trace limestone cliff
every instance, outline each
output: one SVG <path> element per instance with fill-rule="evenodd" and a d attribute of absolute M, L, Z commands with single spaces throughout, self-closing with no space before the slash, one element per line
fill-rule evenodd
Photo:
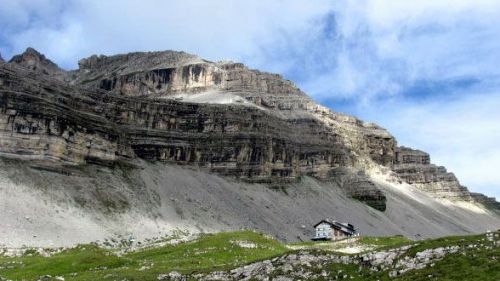
<path fill-rule="evenodd" d="M 233 100 L 244 105 L 250 103 L 259 109 L 289 122 L 312 119 L 319 123 L 316 127 L 339 136 L 356 158 L 367 157 L 379 164 L 390 165 L 394 156 L 395 140 L 387 131 L 373 124 L 366 123 L 353 117 L 333 112 L 327 108 L 317 104 L 291 82 L 276 74 L 272 74 L 249 69 L 240 63 L 226 62 L 211 62 L 180 52 L 166 51 L 168 52 L 134 53 L 126 55 L 91 57 L 80 61 L 80 69 L 72 73 L 71 83 L 80 85 L 93 90 L 99 89 L 126 96 L 140 96 L 151 98 L 161 98 L 197 102 L 196 98 L 206 93 L 219 96 L 243 98 Z"/>
<path fill-rule="evenodd" d="M 348 151 L 333 133 L 317 125 L 317 120 L 304 118 L 291 122 L 254 107 L 235 104 L 220 105 L 188 103 L 171 100 L 161 100 L 126 97 L 72 87 L 50 78 L 12 65 L 4 65 L 0 70 L 2 93 L 0 101 L 2 105 L 2 154 L 14 157 L 42 160 L 55 160 L 69 164 L 102 163 L 125 160 L 137 157 L 145 159 L 196 165 L 208 168 L 212 171 L 251 180 L 282 180 L 293 179 L 303 174 L 326 178 L 329 171 L 322 166 L 333 168 L 350 166 L 352 162 Z"/>
<path fill-rule="evenodd" d="M 29 47 L 22 54 L 16 55 L 8 62 L 19 65 L 20 65 L 31 70 L 39 72 L 56 77 L 62 78 L 66 74 L 64 70 L 60 69 L 55 63 L 48 59 L 42 54 L 33 48 Z"/>
<path fill-rule="evenodd" d="M 399 178 L 407 183 L 413 185 L 437 198 L 449 199 L 456 200 L 485 202 L 477 196 L 472 196 L 466 187 L 462 186 L 454 174 L 447 171 L 445 167 L 435 165 L 431 164 L 429 154 L 421 151 L 405 147 L 398 147 L 395 151 L 396 158 L 394 162 L 393 169 Z"/>
<path fill-rule="evenodd" d="M 384 192 L 370 179 L 369 172 L 374 169 L 385 171 L 394 170 L 394 178 L 408 183 L 438 198 L 475 202 L 497 208 L 496 202 L 471 193 L 459 183 L 455 176 L 444 169 L 430 164 L 430 156 L 423 152 L 397 146 L 396 140 L 383 128 L 346 115 L 337 113 L 317 104 L 291 82 L 278 75 L 250 69 L 239 63 L 227 62 L 210 62 L 193 55 L 174 51 L 126 54 L 114 56 L 94 56 L 80 61 L 78 70 L 66 72 L 30 47 L 24 54 L 16 56 L 7 64 L 0 64 L 0 156 L 37 161 L 52 168 L 54 164 L 77 165 L 94 164 L 111 166 L 129 162 L 136 158 L 200 167 L 217 174 L 251 182 L 262 182 L 274 186 L 298 181 L 302 176 L 310 176 L 323 181 L 335 181 L 352 197 L 360 200 L 381 211 L 386 209 Z"/>

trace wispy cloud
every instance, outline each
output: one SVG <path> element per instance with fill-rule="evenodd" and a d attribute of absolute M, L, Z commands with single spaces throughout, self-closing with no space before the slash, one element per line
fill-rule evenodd
<path fill-rule="evenodd" d="M 0 9 L 0 23 L 2 24 L 0 48 L 7 57 L 22 50 L 32 44 L 67 69 L 76 66 L 77 59 L 96 53 L 109 54 L 142 50 L 146 51 L 171 49 L 188 51 L 213 60 L 229 58 L 234 59 L 255 56 L 259 44 L 271 43 L 275 33 L 284 30 L 291 33 L 307 24 L 311 19 L 321 17 L 329 8 L 328 1 L 316 1 L 314 6 L 305 0 L 279 1 L 266 1 L 262 0 L 245 2 L 227 0 L 215 1 L 197 1 L 193 0 L 171 1 L 152 0 L 148 1 L 107 1 L 93 0 L 53 1 L 3 0 Z"/>
<path fill-rule="evenodd" d="M 500 70 L 497 66 L 500 62 L 500 56 L 493 56 L 500 46 L 500 3 L 493 1 L 427 1 L 337 1 L 331 12 L 318 22 L 319 28 L 298 33 L 281 35 L 282 37 L 293 36 L 298 39 L 292 41 L 277 40 L 274 44 L 263 46 L 268 49 L 266 54 L 273 53 L 271 62 L 283 60 L 288 62 L 289 69 L 282 69 L 296 80 L 302 80 L 306 90 L 322 100 L 335 99 L 355 98 L 365 102 L 374 98 L 390 96 L 405 93 L 407 85 L 413 85 L 419 81 L 443 81 L 490 78 L 499 79 Z M 322 68 L 307 67 L 310 72 L 305 76 L 298 72 L 305 65 L 318 65 Z M 281 52 L 283 48 L 280 44 L 295 52 Z"/>

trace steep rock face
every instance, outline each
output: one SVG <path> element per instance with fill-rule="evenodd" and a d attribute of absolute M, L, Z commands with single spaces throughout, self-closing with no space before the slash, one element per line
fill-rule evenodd
<path fill-rule="evenodd" d="M 429 165 L 430 163 L 430 157 L 428 153 L 422 151 L 401 146 L 395 149 L 395 155 L 394 164 L 414 164 Z"/>
<path fill-rule="evenodd" d="M 22 66 L 26 68 L 56 77 L 62 78 L 66 75 L 65 71 L 59 68 L 55 63 L 48 59 L 42 54 L 33 48 L 29 47 L 22 54 L 16 55 L 8 62 L 10 63 L 14 63 Z"/>
<path fill-rule="evenodd" d="M 243 64 L 228 62 L 213 63 L 182 52 L 167 51 L 165 52 L 133 53 L 124 55 L 109 56 L 94 56 L 80 61 L 78 70 L 72 73 L 72 82 L 93 89 L 97 88 L 129 96 L 145 95 L 150 96 L 167 96 L 177 93 L 196 92 L 210 90 L 223 90 L 227 92 L 238 91 L 248 91 L 263 94 L 267 97 L 283 95 L 290 96 L 297 95 L 307 97 L 301 91 L 294 86 L 292 82 L 282 79 L 279 75 L 266 73 L 246 68 Z"/>
<path fill-rule="evenodd" d="M 364 172 L 360 171 L 356 173 L 351 172 L 344 169 L 337 169 L 332 177 L 336 180 L 337 185 L 341 187 L 342 189 L 347 191 L 350 196 L 355 199 L 361 201 L 375 209 L 382 211 L 386 211 L 386 199 L 385 195 L 382 190 L 377 187 Z"/>
<path fill-rule="evenodd" d="M 180 100 L 179 93 L 186 97 L 200 93 L 215 93 L 220 96 L 238 96 L 264 110 L 276 115 L 280 118 L 290 120 L 315 119 L 322 123 L 322 127 L 343 138 L 343 143 L 356 153 L 358 159 L 367 157 L 379 164 L 390 165 L 394 156 L 395 140 L 387 131 L 373 124 L 369 124 L 350 116 L 339 114 L 317 104 L 306 95 L 291 82 L 278 75 L 250 69 L 240 63 L 226 62 L 215 63 L 203 60 L 198 57 L 179 52 L 168 51 L 166 52 L 134 53 L 126 55 L 91 57 L 80 61 L 80 69 L 72 73 L 72 82 L 94 90 L 99 89 L 128 96 L 159 97 Z"/>
<path fill-rule="evenodd" d="M 490 208 L 490 209 L 499 210 L 500 210 L 500 202 L 497 201 L 496 198 L 492 197 L 485 196 L 485 195 L 480 193 L 470 192 L 470 196 L 472 197 L 473 201 L 478 202 Z"/>
<path fill-rule="evenodd" d="M 144 159 L 194 165 L 222 175 L 236 177 L 247 181 L 277 183 L 296 181 L 302 176 L 307 175 L 322 179 L 340 176 L 334 172 L 338 167 L 353 167 L 353 156 L 334 132 L 323 126 L 316 118 L 285 119 L 251 106 L 196 104 L 167 100 L 139 99 L 73 88 L 58 81 L 12 65 L 5 65 L 0 70 L 0 104 L 3 108 L 0 112 L 0 155 L 24 159 L 44 161 L 55 161 L 73 165 L 94 163 L 109 165 L 137 157 Z M 356 183 L 345 187 L 346 192 L 380 210 L 385 210 L 385 196 L 375 185 L 365 184 L 363 188 L 352 188 Z"/>
<path fill-rule="evenodd" d="M 474 197 L 472 197 L 467 188 L 461 185 L 455 175 L 447 171 L 445 167 L 433 165 L 430 161 L 430 157 L 427 153 L 409 148 L 403 147 L 399 147 L 396 151 L 396 158 L 394 164 L 393 169 L 402 180 L 432 195 L 437 198 L 443 198 L 455 200 L 474 201 Z"/>
<path fill-rule="evenodd" d="M 374 169 L 393 170 L 397 178 L 419 188 L 435 197 L 478 202 L 497 207 L 488 199 L 470 194 L 446 168 L 432 165 L 428 153 L 397 146 L 396 140 L 383 128 L 347 115 L 337 113 L 317 104 L 289 81 L 277 75 L 250 69 L 239 63 L 227 62 L 214 63 L 186 53 L 169 51 L 107 56 L 94 56 L 80 61 L 78 70 L 53 74 L 46 70 L 51 65 L 39 54 L 33 59 L 27 54 L 0 67 L 0 155 L 17 158 L 59 162 L 76 165 L 90 163 L 110 165 L 136 158 L 198 166 L 221 175 L 234 177 L 254 182 L 283 183 L 295 181 L 305 175 L 324 180 L 336 180 L 351 197 L 356 198 L 379 210 L 385 210 L 385 195 L 368 177 L 358 173 Z"/>
<path fill-rule="evenodd" d="M 310 175 L 327 179 L 329 170 L 342 166 L 350 166 L 352 161 L 348 152 L 338 140 L 336 135 L 319 127 L 315 119 L 302 119 L 292 123 L 276 117 L 256 108 L 238 105 L 216 105 L 183 103 L 170 100 L 156 100 L 129 98 L 75 89 L 15 67 L 5 66 L 0 69 L 2 93 L 0 97 L 1 111 L 1 152 L 6 155 L 43 160 L 55 159 L 70 164 L 117 161 L 136 157 L 147 159 L 197 165 L 225 175 L 232 175 L 243 178 L 267 181 L 293 179 L 303 175 Z"/>
<path fill-rule="evenodd" d="M 4 62 L 4 60 L 0 52 L 0 62 Z"/>

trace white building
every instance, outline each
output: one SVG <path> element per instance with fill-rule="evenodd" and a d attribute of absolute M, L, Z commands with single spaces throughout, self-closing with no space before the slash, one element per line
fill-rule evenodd
<path fill-rule="evenodd" d="M 349 223 L 342 223 L 326 219 L 325 219 L 314 225 L 315 231 L 315 237 L 311 240 L 334 240 L 346 238 L 358 235 L 353 225 Z"/>

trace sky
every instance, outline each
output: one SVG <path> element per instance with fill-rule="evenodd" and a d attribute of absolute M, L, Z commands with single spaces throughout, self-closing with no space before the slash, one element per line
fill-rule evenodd
<path fill-rule="evenodd" d="M 143 0 L 139 1 L 111 0 L 0 0 L 0 52 L 5 60 L 31 46 L 38 50 L 65 69 L 75 69 L 79 59 L 95 54 L 113 54 L 134 51 L 181 50 L 215 61 L 228 59 L 242 62 L 251 67 L 282 74 L 320 103 L 336 111 L 350 114 L 385 127 L 397 138 L 399 144 L 430 152 L 433 163 L 446 166 L 471 190 L 500 198 L 500 82 L 500 1 L 470 0 L 361 0 L 343 1 L 303 0 L 273 1 L 261 0 L 247 1 Z"/>

